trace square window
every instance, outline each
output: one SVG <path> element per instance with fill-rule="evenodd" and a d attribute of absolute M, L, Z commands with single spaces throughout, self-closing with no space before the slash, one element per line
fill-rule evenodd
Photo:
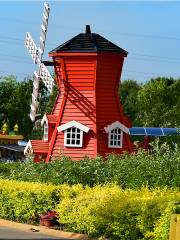
<path fill-rule="evenodd" d="M 82 140 L 83 136 L 82 130 L 79 129 L 75 127 L 73 127 L 68 129 L 64 132 L 64 145 L 68 147 L 82 147 L 83 139 Z"/>
<path fill-rule="evenodd" d="M 118 146 L 120 146 L 120 141 L 116 142 L 118 143 Z"/>
<path fill-rule="evenodd" d="M 116 140 L 117 139 L 117 135 L 114 135 L 114 139 Z"/>

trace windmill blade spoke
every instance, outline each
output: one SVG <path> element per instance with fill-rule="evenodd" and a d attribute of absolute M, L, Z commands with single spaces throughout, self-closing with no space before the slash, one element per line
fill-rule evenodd
<path fill-rule="evenodd" d="M 34 72 L 34 76 L 33 87 L 32 97 L 31 108 L 30 117 L 32 121 L 35 121 L 36 114 L 36 110 L 38 102 L 37 101 L 38 97 L 39 85 L 39 81 L 40 79 L 37 72 Z"/>

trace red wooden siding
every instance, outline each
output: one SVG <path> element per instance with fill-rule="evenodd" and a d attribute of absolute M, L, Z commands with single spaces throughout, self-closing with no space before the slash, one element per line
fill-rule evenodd
<path fill-rule="evenodd" d="M 66 57 L 64 58 L 67 81 L 64 83 L 62 77 L 62 73 L 60 69 L 60 65 L 56 67 L 56 71 L 58 75 L 57 79 L 60 85 L 60 90 L 61 94 L 58 96 L 53 112 L 55 115 L 59 111 L 64 93 L 67 95 L 66 102 L 64 107 L 63 114 L 60 124 L 61 125 L 73 120 L 77 121 L 89 127 L 90 129 L 89 133 L 84 133 L 83 142 L 83 148 L 64 147 L 64 132 L 57 133 L 52 153 L 52 158 L 58 157 L 61 153 L 71 157 L 76 160 L 80 159 L 87 155 L 90 157 L 95 157 L 96 153 L 96 140 L 94 137 L 96 134 L 96 123 L 95 90 L 96 62 L 96 57 L 83 56 L 83 57 Z M 64 84 L 66 85 L 67 89 L 66 94 L 64 91 Z M 57 58 L 56 62 L 59 60 Z"/>
<path fill-rule="evenodd" d="M 120 100 L 118 94 L 118 90 L 121 73 L 124 58 L 119 54 L 106 53 L 102 54 L 99 54 L 97 62 L 98 62 L 97 68 L 96 87 L 96 100 L 97 122 L 97 150 L 98 154 L 103 155 L 107 153 L 113 152 L 120 153 L 128 148 L 128 143 L 129 139 L 124 133 L 123 142 L 123 149 L 117 148 L 108 148 L 108 134 L 104 132 L 104 127 L 111 124 L 116 121 L 120 121 L 122 123 L 126 125 L 124 119 L 122 107 L 119 102 Z"/>
<path fill-rule="evenodd" d="M 32 150 L 33 148 L 33 153 L 38 154 L 42 154 L 46 153 L 46 154 L 48 153 L 49 143 L 47 141 L 39 140 L 31 140 Z"/>

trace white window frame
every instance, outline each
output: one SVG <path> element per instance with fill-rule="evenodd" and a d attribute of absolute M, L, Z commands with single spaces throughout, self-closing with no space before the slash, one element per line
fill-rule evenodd
<path fill-rule="evenodd" d="M 111 148 L 122 148 L 123 146 L 123 135 L 124 133 L 129 134 L 129 130 L 125 125 L 118 121 L 114 122 L 106 127 L 104 127 L 105 132 L 108 133 L 108 147 Z M 120 129 L 120 145 L 111 144 L 111 135 L 113 134 L 112 131 L 116 129 Z M 114 137 L 112 138 L 115 140 L 117 140 Z"/>
<path fill-rule="evenodd" d="M 64 146 L 69 147 L 82 147 L 83 145 L 83 131 L 76 127 L 71 127 L 64 131 Z M 73 140 L 76 143 L 72 143 Z M 66 141 L 70 141 L 70 143 L 69 143 Z M 74 133 L 73 130 L 73 129 L 75 129 Z M 78 134 L 79 136 L 77 139 Z M 67 136 L 70 135 L 70 137 Z M 71 136 L 74 135 L 74 137 Z M 79 141 L 79 143 L 76 142 Z"/>
<path fill-rule="evenodd" d="M 64 132 L 64 146 L 69 147 L 82 147 L 83 145 L 83 132 L 88 133 L 90 129 L 90 128 L 78 122 L 73 120 L 73 121 L 68 122 L 57 127 L 58 132 Z M 75 135 L 74 139 L 72 139 L 72 134 L 76 134 Z M 70 143 L 67 143 L 67 140 L 70 140 Z M 75 131 L 73 132 L 72 130 L 74 127 Z M 77 134 L 79 135 L 80 133 L 80 135 L 77 139 Z M 77 141 L 80 140 L 80 141 L 77 145 Z M 72 143 L 72 141 L 75 141 L 75 143 Z M 67 135 L 70 134 L 70 137 Z"/>
<path fill-rule="evenodd" d="M 44 134 L 43 139 L 46 141 L 48 141 L 48 129 L 49 131 L 48 127 L 48 123 L 45 122 L 44 125 Z"/>
<path fill-rule="evenodd" d="M 122 148 L 123 144 L 123 131 L 119 128 L 117 127 L 113 129 L 108 133 L 108 147 L 111 148 Z M 117 144 L 114 143 L 116 142 Z M 118 143 L 119 141 L 119 145 Z M 115 132 L 116 131 L 118 132 Z"/>

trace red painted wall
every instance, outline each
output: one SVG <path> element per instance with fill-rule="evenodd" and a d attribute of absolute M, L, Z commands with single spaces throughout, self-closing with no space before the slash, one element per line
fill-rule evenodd
<path fill-rule="evenodd" d="M 102 53 L 98 55 L 97 60 L 98 64 L 97 64 L 96 87 L 96 100 L 97 122 L 97 153 L 104 156 L 107 153 L 113 152 L 120 153 L 125 150 L 130 150 L 129 147 L 131 144 L 128 137 L 124 132 L 123 141 L 123 148 L 108 148 L 108 134 L 104 132 L 104 127 L 109 125 L 116 121 L 118 121 L 125 125 L 127 124 L 124 118 L 123 109 L 120 103 L 120 100 L 118 92 L 121 74 L 124 58 L 121 54 L 113 53 Z"/>
<path fill-rule="evenodd" d="M 94 157 L 101 155 L 105 156 L 108 153 L 113 152 L 120 153 L 125 150 L 131 151 L 131 144 L 128 136 L 124 133 L 123 142 L 123 149 L 118 149 L 108 148 L 108 135 L 103 129 L 117 120 L 126 125 L 130 125 L 126 117 L 124 116 L 118 93 L 119 84 L 124 58 L 121 54 L 117 53 L 107 53 L 89 54 L 77 54 L 67 53 L 62 56 L 58 56 L 54 57 L 55 65 L 56 80 L 59 87 L 60 92 L 56 100 L 52 113 L 58 116 L 61 111 L 62 106 L 63 108 L 62 115 L 60 118 L 59 126 L 73 120 L 77 121 L 87 126 L 91 129 L 88 133 L 84 133 L 83 144 L 83 148 L 64 147 L 64 133 L 62 132 L 54 134 L 54 137 L 50 143 L 53 151 L 48 154 L 53 158 L 58 157 L 62 154 L 72 157 L 72 159 L 77 160 L 81 159 L 85 156 Z M 62 60 L 63 62 L 63 68 L 62 65 Z"/>
<path fill-rule="evenodd" d="M 63 96 L 63 94 L 66 94 L 66 102 L 64 107 L 63 114 L 60 124 L 61 125 L 73 120 L 77 121 L 87 126 L 91 129 L 88 133 L 84 133 L 83 142 L 83 148 L 64 147 L 64 132 L 57 133 L 56 139 L 54 145 L 52 153 L 53 158 L 58 156 L 61 154 L 67 155 L 77 160 L 85 156 L 94 157 L 96 156 L 96 140 L 94 137 L 96 133 L 96 125 L 95 90 L 96 64 L 96 58 L 93 56 L 82 56 L 78 57 L 74 56 L 64 56 L 66 79 L 66 87 L 67 91 L 65 91 L 63 79 L 60 64 L 60 59 L 56 58 L 56 68 L 57 80 L 60 87 L 60 91 L 61 93 L 58 97 L 55 106 L 53 110 L 53 114 L 58 114 L 59 110 L 60 110 Z"/>

